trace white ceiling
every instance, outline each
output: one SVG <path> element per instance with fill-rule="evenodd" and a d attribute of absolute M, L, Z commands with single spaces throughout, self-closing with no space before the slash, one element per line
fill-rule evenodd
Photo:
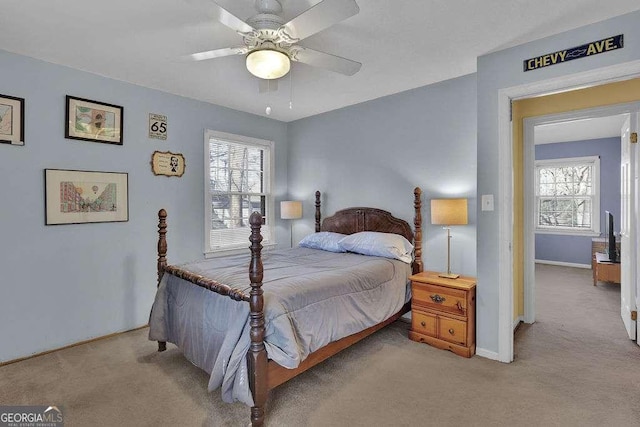
<path fill-rule="evenodd" d="M 264 116 L 266 106 L 272 106 L 271 118 L 287 122 L 387 95 L 475 72 L 478 56 L 639 9 L 638 0 L 458 0 L 357 0 L 360 10 L 358 14 L 304 40 L 303 46 L 362 62 L 362 68 L 356 75 L 349 77 L 297 63 L 292 66 L 292 88 L 287 75 L 279 81 L 279 90 L 260 94 L 257 79 L 247 72 L 242 55 L 199 62 L 187 62 L 179 60 L 186 54 L 242 44 L 241 36 L 215 20 L 211 0 L 3 0 L 0 6 L 0 49 L 33 57 L 152 88 Z M 219 4 L 242 19 L 254 15 L 253 0 L 218 0 Z M 287 21 L 315 4 L 319 0 L 281 0 Z M 293 109 L 289 109 L 290 96 L 293 101 Z"/>
<path fill-rule="evenodd" d="M 535 144 L 543 144 L 596 139 L 614 137 L 620 137 L 623 124 L 627 115 L 622 114 L 618 115 L 595 118 L 575 120 L 549 124 L 540 125 L 534 126 L 534 138 Z"/>

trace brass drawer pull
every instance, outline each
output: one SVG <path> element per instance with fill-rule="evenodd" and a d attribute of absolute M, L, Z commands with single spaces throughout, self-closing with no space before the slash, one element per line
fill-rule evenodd
<path fill-rule="evenodd" d="M 461 302 L 459 301 L 457 301 L 456 306 L 459 311 L 463 312 L 465 311 L 463 306 Z"/>
<path fill-rule="evenodd" d="M 440 304 L 446 300 L 445 298 L 437 294 L 433 295 L 431 295 L 430 298 L 436 303 Z"/>
<path fill-rule="evenodd" d="M 426 327 L 426 322 L 425 321 L 421 321 L 421 323 L 420 323 L 422 327 Z"/>
<path fill-rule="evenodd" d="M 455 332 L 453 328 L 451 328 L 447 331 L 452 335 L 454 335 L 454 331 Z"/>

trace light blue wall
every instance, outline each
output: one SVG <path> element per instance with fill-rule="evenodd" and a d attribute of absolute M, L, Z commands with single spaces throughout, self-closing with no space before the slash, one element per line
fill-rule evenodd
<path fill-rule="evenodd" d="M 289 192 L 293 197 L 304 201 L 305 218 L 296 224 L 296 240 L 313 231 L 313 191 L 323 191 L 323 213 L 327 215 L 348 206 L 373 206 L 390 211 L 395 215 L 412 223 L 414 215 L 413 204 L 413 188 L 419 185 L 423 191 L 423 242 L 425 269 L 446 271 L 446 232 L 439 227 L 430 225 L 429 199 L 445 197 L 469 197 L 469 225 L 452 227 L 451 269 L 459 273 L 475 275 L 476 267 L 475 241 L 476 237 L 476 75 L 468 75 L 463 77 L 408 91 L 293 122 L 288 128 L 289 152 Z"/>
<path fill-rule="evenodd" d="M 275 141 L 276 160 L 275 189 L 277 199 L 286 195 L 287 163 L 286 124 L 272 120 L 109 79 L 64 67 L 0 51 L 0 93 L 26 98 L 26 146 L 0 145 L 0 201 L 0 272 L 0 362 L 146 324 L 155 292 L 157 210 L 166 208 L 169 215 L 169 261 L 176 263 L 203 257 L 203 209 L 203 133 L 206 128 Z M 129 222 L 44 226 L 44 168 L 129 172 Z M 67 94 L 124 106 L 124 146 L 64 139 L 65 98 Z M 149 163 L 154 150 L 180 152 L 186 156 L 186 172 L 182 178 L 154 177 Z M 164 142 L 147 138 L 148 113 L 159 113 L 168 116 L 168 140 Z M 283 223 L 279 228 L 278 240 L 289 243 L 288 229 Z"/>
<path fill-rule="evenodd" d="M 615 226 L 619 232 L 620 210 L 620 175 L 621 143 L 620 138 L 605 138 L 585 141 L 578 141 L 535 145 L 535 156 L 536 160 L 592 156 L 600 156 L 600 222 L 602 234 L 605 229 L 605 209 L 614 214 Z M 592 237 L 549 234 L 535 234 L 535 260 L 543 260 L 587 265 L 591 266 L 591 244 Z"/>
<path fill-rule="evenodd" d="M 499 166 L 498 90 L 623 63 L 640 59 L 640 11 L 632 13 L 512 48 L 478 57 L 477 75 L 478 83 L 477 115 L 478 123 L 478 195 L 493 193 L 496 197 L 497 208 L 506 195 L 500 194 Z M 498 352 L 499 276 L 499 220 L 497 211 L 478 212 L 477 264 L 478 268 L 477 305 L 477 346 L 488 351 Z M 624 34 L 625 47 L 619 50 L 523 73 L 523 60 L 540 55 L 580 45 L 618 34 Z"/>
<path fill-rule="evenodd" d="M 0 328 L 0 362 L 146 323 L 153 296 L 155 275 L 156 213 L 161 206 L 169 210 L 169 260 L 176 263 L 201 256 L 203 225 L 202 141 L 204 128 L 276 140 L 276 196 L 304 200 L 305 218 L 294 224 L 296 241 L 313 229 L 312 194 L 317 188 L 324 192 L 324 213 L 352 205 L 376 205 L 410 221 L 413 217 L 411 189 L 417 185 L 424 189 L 424 257 L 427 269 L 444 270 L 446 263 L 446 240 L 441 229 L 429 225 L 429 199 L 437 197 L 470 197 L 469 225 L 453 228 L 452 270 L 477 276 L 477 346 L 489 352 L 498 352 L 498 212 L 480 211 L 475 194 L 495 194 L 497 208 L 503 199 L 498 180 L 498 90 L 519 85 L 640 59 L 640 11 L 478 58 L 478 74 L 466 76 L 286 124 L 0 51 L 0 93 L 26 98 L 26 147 L 0 145 L 0 154 L 3 158 L 0 218 L 2 245 L 0 267 L 4 274 L 0 289 L 0 324 L 11 326 Z M 130 221 L 125 223 L 44 226 L 44 168 L 129 171 Z M 125 106 L 124 147 L 64 139 L 64 96 L 68 94 Z M 626 37 L 624 49 L 523 74 L 521 60 L 621 33 Z M 186 154 L 186 175 L 181 179 L 152 176 L 149 165 L 152 151 L 168 149 Z M 169 120 L 169 140 L 165 143 L 147 139 L 146 128 L 149 112 L 165 114 Z M 278 240 L 288 242 L 288 224 L 279 224 Z"/>

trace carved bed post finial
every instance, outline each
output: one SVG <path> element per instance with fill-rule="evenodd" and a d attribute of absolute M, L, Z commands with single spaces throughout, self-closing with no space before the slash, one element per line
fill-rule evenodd
<path fill-rule="evenodd" d="M 164 273 L 164 269 L 167 265 L 167 261 L 166 257 L 167 253 L 167 240 L 166 242 L 167 225 L 166 221 L 167 213 L 165 209 L 160 209 L 158 213 L 159 222 L 158 223 L 158 231 L 159 237 L 157 245 L 158 258 L 157 261 L 157 286 L 159 286 Z M 166 350 L 166 342 L 158 341 L 158 351 L 162 351 Z"/>
<path fill-rule="evenodd" d="M 320 233 L 321 229 L 321 193 L 320 191 L 316 191 L 315 196 L 315 231 Z"/>
<path fill-rule="evenodd" d="M 254 405 L 251 409 L 251 420 L 252 426 L 262 426 L 264 422 L 264 409 L 268 393 L 267 382 L 267 355 L 264 343 L 265 328 L 264 311 L 264 299 L 262 287 L 263 273 L 263 264 L 261 258 L 262 242 L 263 238 L 259 232 L 263 221 L 262 216 L 258 211 L 251 214 L 249 221 L 251 228 L 250 242 L 251 258 L 249 273 L 251 288 L 249 301 L 250 305 L 250 337 L 251 341 L 250 348 L 247 354 L 249 369 L 249 384 L 253 397 Z"/>
<path fill-rule="evenodd" d="M 414 224 L 415 228 L 414 239 L 414 258 L 413 273 L 415 274 L 423 271 L 422 250 L 422 233 L 421 196 L 422 192 L 420 187 L 416 187 L 414 190 L 414 207 L 415 211 Z"/>

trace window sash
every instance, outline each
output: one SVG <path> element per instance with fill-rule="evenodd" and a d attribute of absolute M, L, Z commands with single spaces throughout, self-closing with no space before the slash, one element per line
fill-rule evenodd
<path fill-rule="evenodd" d="M 584 232 L 599 233 L 599 156 L 578 158 L 544 160 L 536 161 L 535 192 L 536 202 L 535 207 L 536 231 L 553 231 L 570 233 L 577 232 Z"/>
<path fill-rule="evenodd" d="M 212 131 L 205 131 L 205 253 L 248 247 L 250 232 L 249 218 L 252 212 L 257 211 L 263 215 L 263 226 L 261 230 L 264 245 L 271 243 L 273 232 L 273 222 L 271 218 L 273 207 L 271 184 L 273 149 L 273 142 Z"/>

